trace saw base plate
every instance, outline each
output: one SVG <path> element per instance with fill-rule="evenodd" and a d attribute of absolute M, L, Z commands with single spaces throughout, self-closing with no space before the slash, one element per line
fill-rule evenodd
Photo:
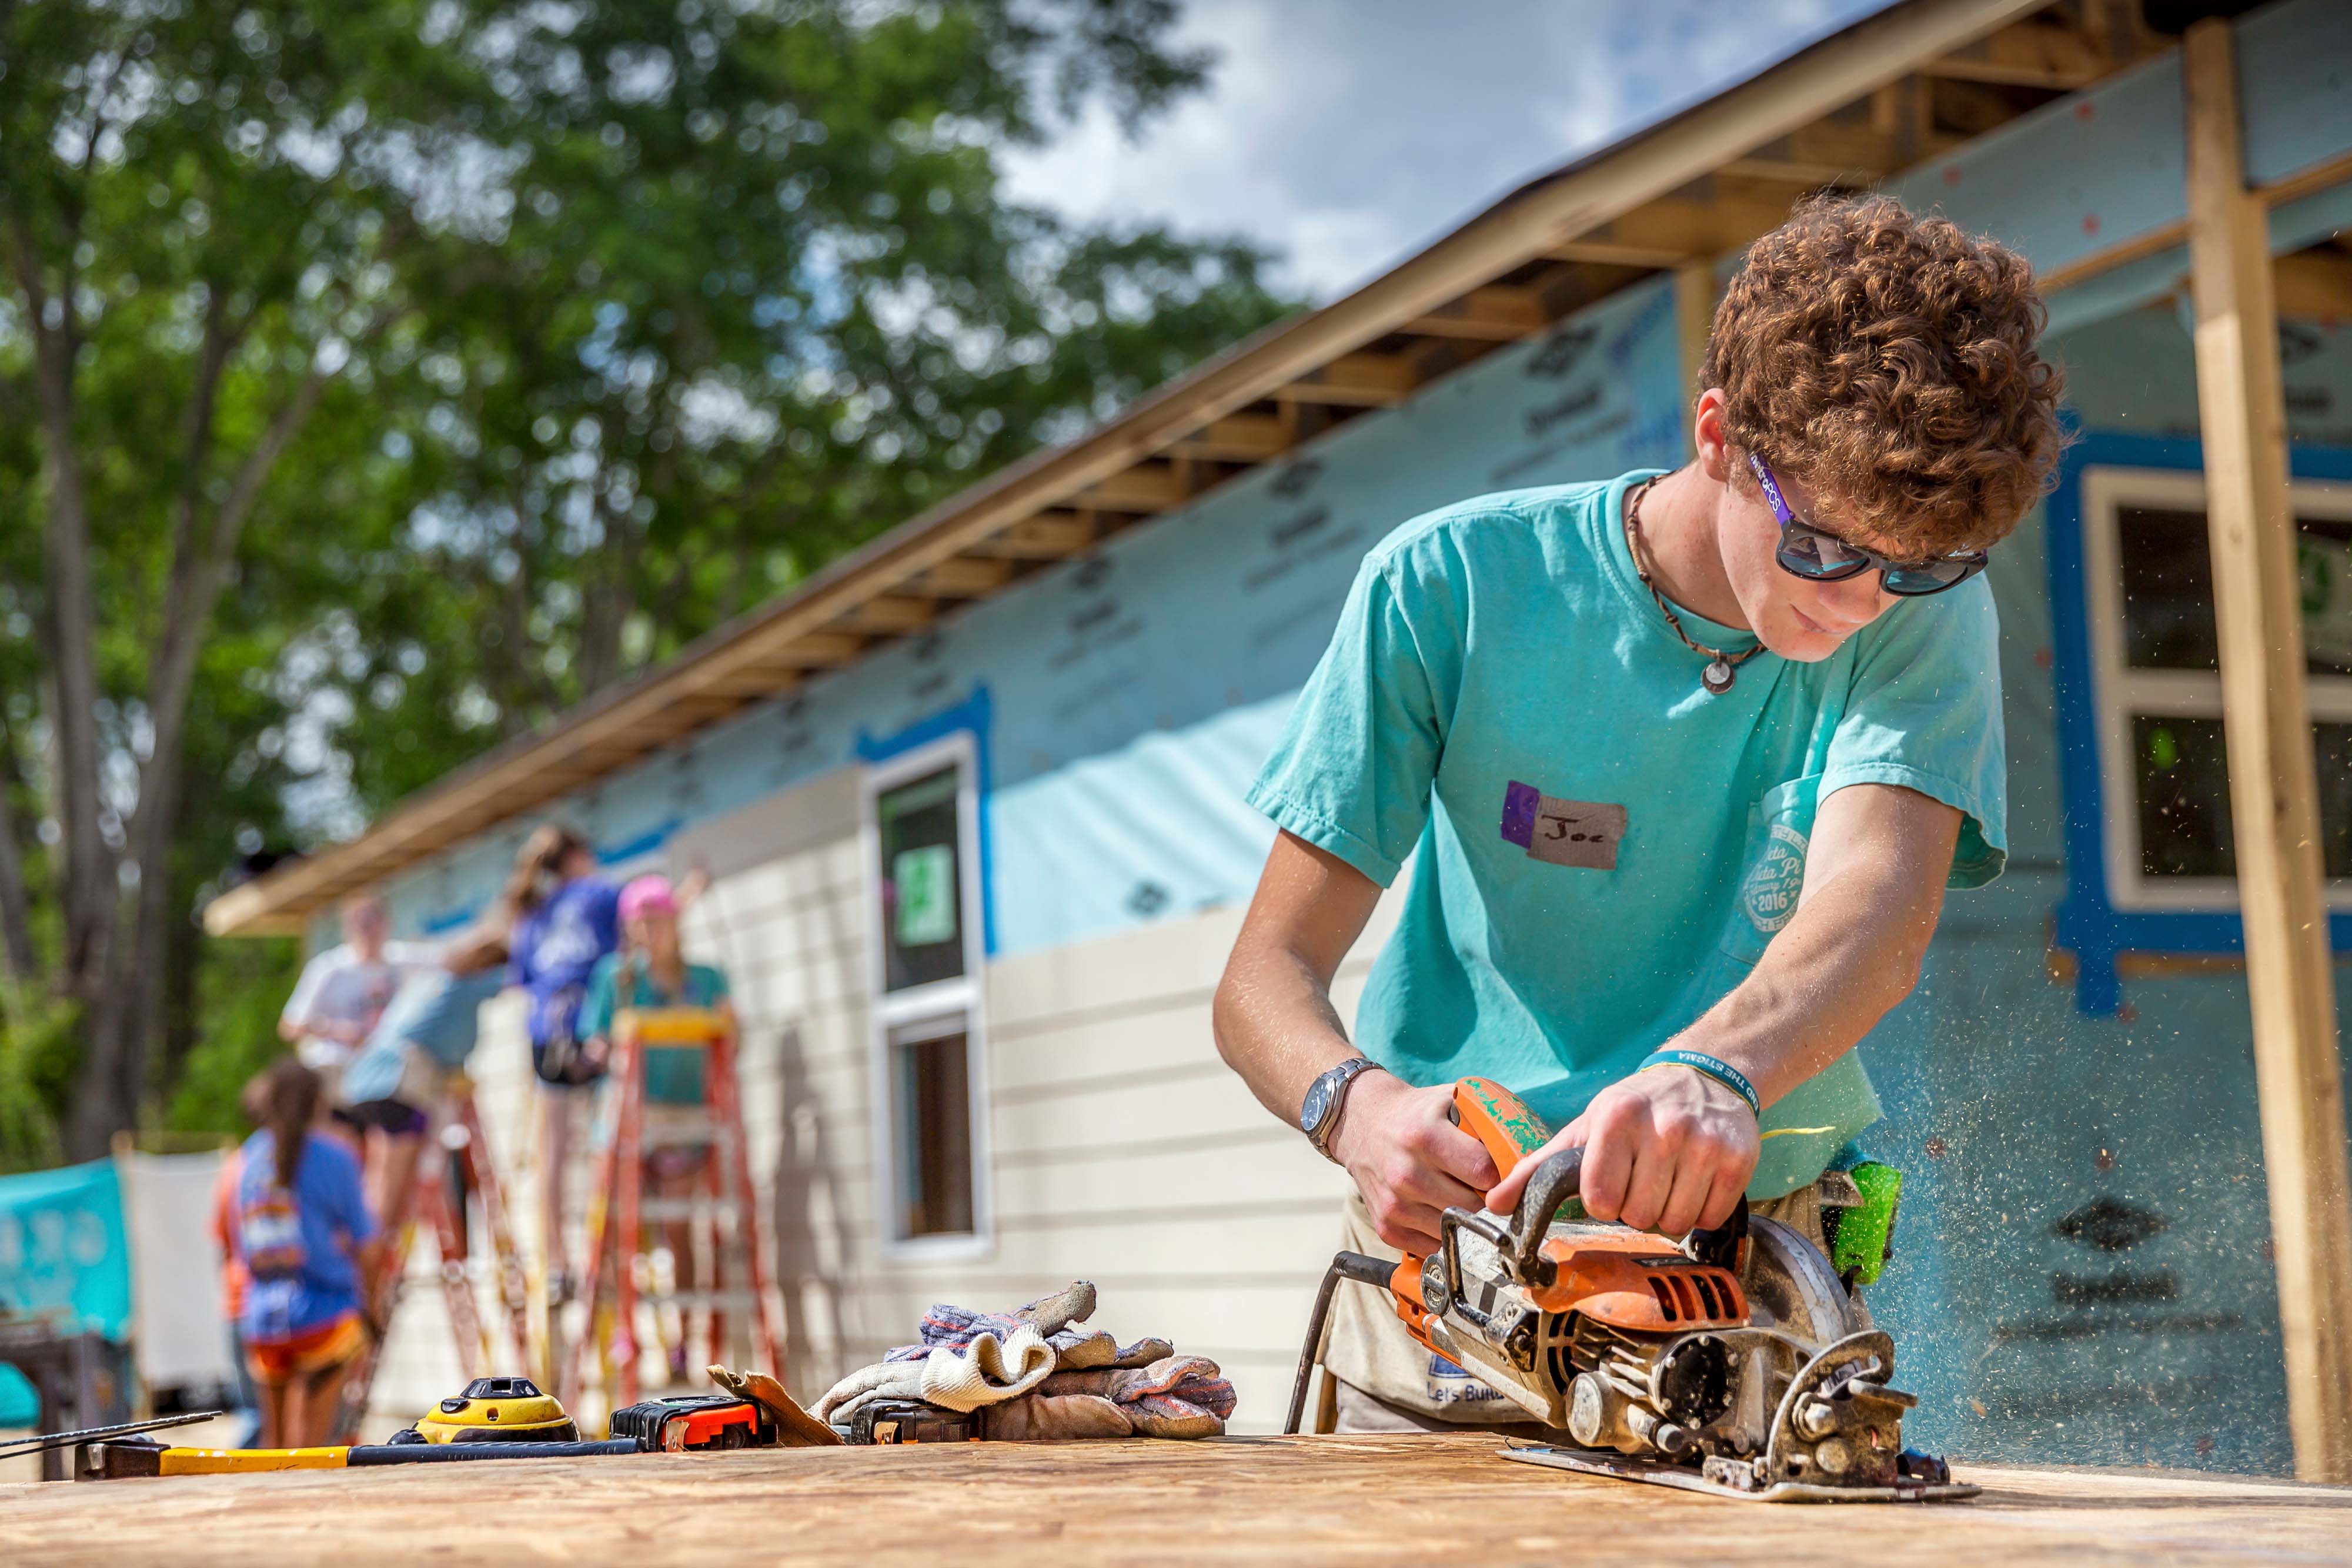
<path fill-rule="evenodd" d="M 1844 1487 L 1786 1481 L 1759 1490 L 1742 1490 L 1713 1482 L 1686 1467 L 1603 1451 L 1514 1441 L 1501 1449 L 1501 1457 L 1520 1462 L 1619 1479 L 1662 1485 L 1708 1495 L 1740 1500 L 1787 1503 L 1927 1502 L 1958 1500 L 1977 1496 L 1982 1489 L 1971 1483 L 1904 1484 L 1882 1487 Z"/>

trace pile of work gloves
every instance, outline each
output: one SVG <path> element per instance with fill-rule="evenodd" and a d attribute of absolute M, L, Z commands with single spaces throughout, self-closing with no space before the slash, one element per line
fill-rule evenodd
<path fill-rule="evenodd" d="M 1233 1386 L 1207 1357 L 1178 1355 L 1166 1339 L 1145 1339 L 1123 1347 L 1108 1333 L 1074 1326 L 1092 1314 L 1097 1299 L 1094 1284 L 1082 1281 L 1008 1314 L 986 1314 L 946 1304 L 933 1306 L 920 1326 L 921 1343 L 892 1350 L 884 1360 L 841 1379 L 816 1405 L 818 1421 L 845 1424 L 868 1401 L 886 1397 L 914 1400 L 960 1413 L 979 1413 L 982 1436 L 997 1440 L 1046 1441 L 1138 1436 L 1180 1439 L 1221 1435 L 1236 1401 Z"/>

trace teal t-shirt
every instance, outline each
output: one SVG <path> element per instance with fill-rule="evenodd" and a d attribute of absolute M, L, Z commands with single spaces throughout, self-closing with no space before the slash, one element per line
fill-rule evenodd
<path fill-rule="evenodd" d="M 1901 601 L 1817 664 L 1758 653 L 1720 696 L 1701 688 L 1702 658 L 1677 640 L 1633 571 L 1622 525 L 1624 493 L 1646 470 L 1616 480 L 1486 496 L 1424 516 L 1392 533 L 1365 559 L 1328 647 L 1248 798 L 1278 826 L 1339 857 L 1383 886 L 1413 863 L 1400 924 L 1375 963 L 1357 1012 L 1356 1042 L 1367 1055 L 1416 1086 L 1479 1074 L 1508 1085 L 1557 1128 L 1738 984 L 1793 912 L 1818 803 L 1851 783 L 1904 785 L 1966 813 L 1949 882 L 1961 889 L 1990 882 L 2005 862 L 2005 764 L 1994 603 L 1981 576 L 1945 594 Z M 1768 1140 L 1749 1195 L 1769 1199 L 1814 1180 L 1841 1145 L 1879 1117 L 1877 1097 L 1852 1051 L 1765 1111 L 1764 1126 L 1828 1129 Z M 1694 640 L 1728 652 L 1754 646 L 1755 638 L 1677 609 Z"/>
<path fill-rule="evenodd" d="M 663 991 L 642 957 L 625 958 L 610 953 L 599 960 L 589 979 L 575 1025 L 576 1035 L 584 1040 L 610 1034 L 614 1014 L 622 1008 L 714 1007 L 729 996 L 729 985 L 723 972 L 709 965 L 687 964 L 684 996 L 674 996 Z M 680 1047 L 652 1047 L 646 1051 L 646 1097 L 652 1103 L 665 1104 L 701 1104 L 704 1098 L 704 1051 Z"/>

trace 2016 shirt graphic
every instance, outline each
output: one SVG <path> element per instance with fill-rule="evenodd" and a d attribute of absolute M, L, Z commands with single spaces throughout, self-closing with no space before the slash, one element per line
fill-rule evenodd
<path fill-rule="evenodd" d="M 1761 859 L 1748 872 L 1739 893 L 1743 907 L 1755 928 L 1765 933 L 1778 932 L 1791 919 L 1802 885 L 1808 842 L 1806 835 L 1786 822 L 1772 822 Z"/>

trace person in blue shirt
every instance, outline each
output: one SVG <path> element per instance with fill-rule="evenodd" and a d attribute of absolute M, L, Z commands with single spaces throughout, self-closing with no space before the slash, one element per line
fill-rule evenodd
<path fill-rule="evenodd" d="M 579 1014 L 579 1030 L 601 1061 L 613 1061 L 611 1037 L 615 1014 L 624 1009 L 691 1008 L 713 1010 L 731 1040 L 734 1019 L 725 974 L 715 967 L 685 960 L 679 918 L 686 897 L 663 876 L 648 875 L 629 882 L 620 894 L 619 908 L 625 941 L 621 950 L 599 961 Z M 706 1052 L 698 1048 L 656 1046 L 645 1051 L 644 1076 L 646 1127 L 655 1132 L 667 1122 L 700 1129 L 706 1097 Z M 645 1158 L 646 1185 L 655 1197 L 677 1200 L 691 1197 L 710 1155 L 708 1138 L 663 1139 Z M 679 1291 L 694 1289 L 696 1271 L 688 1224 L 677 1218 L 664 1227 Z M 683 1375 L 685 1347 L 681 1333 L 672 1353 L 673 1375 Z"/>
<path fill-rule="evenodd" d="M 389 1231 L 405 1222 L 423 1138 L 446 1083 L 466 1066 L 478 1041 L 479 1009 L 507 985 L 511 913 L 500 900 L 471 930 L 453 940 L 435 963 L 412 972 L 341 1078 L 345 1119 L 362 1127 L 369 1140 L 369 1206 Z"/>
<path fill-rule="evenodd" d="M 237 1258 L 247 1277 L 238 1330 L 260 1400 L 262 1445 L 270 1448 L 314 1446 L 334 1442 L 341 1385 L 352 1364 L 366 1347 L 362 1281 L 376 1265 L 378 1227 L 362 1200 L 359 1163 L 343 1141 L 317 1130 L 322 1099 L 320 1076 L 289 1056 L 276 1062 L 247 1087 L 247 1103 L 263 1112 L 264 1124 L 241 1146 L 233 1235 Z"/>
<path fill-rule="evenodd" d="M 577 1016 L 591 974 L 618 943 L 617 887 L 596 874 L 599 862 L 589 841 L 562 823 L 547 823 L 535 830 L 520 849 L 503 901 L 515 913 L 507 978 L 529 994 L 527 1029 L 535 1069 L 541 1083 L 541 1126 L 539 1151 L 542 1252 L 556 1298 L 562 1300 L 571 1283 L 557 1261 L 565 1256 L 562 1196 L 581 1087 L 601 1076 L 602 1063 L 585 1049 L 585 1039 L 577 1030 Z"/>
<path fill-rule="evenodd" d="M 1594 1217 L 1675 1235 L 1727 1219 L 1743 1193 L 1820 1239 L 1818 1180 L 1880 1110 L 1853 1046 L 1916 982 L 1947 888 L 1986 883 L 2005 861 L 2005 772 L 1995 608 L 1981 570 L 2045 487 L 2062 445 L 2058 372 L 2035 352 L 2043 315 L 2028 265 L 2011 251 L 1881 198 L 1815 202 L 1752 246 L 1718 309 L 1687 432 L 1696 458 L 1679 469 L 1477 497 L 1406 523 L 1365 559 L 1331 643 L 1249 797 L 1280 830 L 1213 1004 L 1218 1047 L 1269 1111 L 1294 1122 L 1352 1177 L 1349 1248 L 1430 1253 L 1447 1207 L 1511 1208 L 1538 1155 L 1503 1171 L 1447 1117 L 1454 1081 L 1475 1073 L 1517 1090 L 1559 1133 L 1545 1148 L 1583 1147 L 1582 1200 Z M 1427 1356 L 1368 1292 L 1341 1293 L 1327 1354 L 1346 1430 L 1478 1421 L 1485 1391 Z M 1350 1042 L 1330 998 L 1332 977 L 1387 886 L 1412 866 L 1399 922 L 1367 978 Z"/>

